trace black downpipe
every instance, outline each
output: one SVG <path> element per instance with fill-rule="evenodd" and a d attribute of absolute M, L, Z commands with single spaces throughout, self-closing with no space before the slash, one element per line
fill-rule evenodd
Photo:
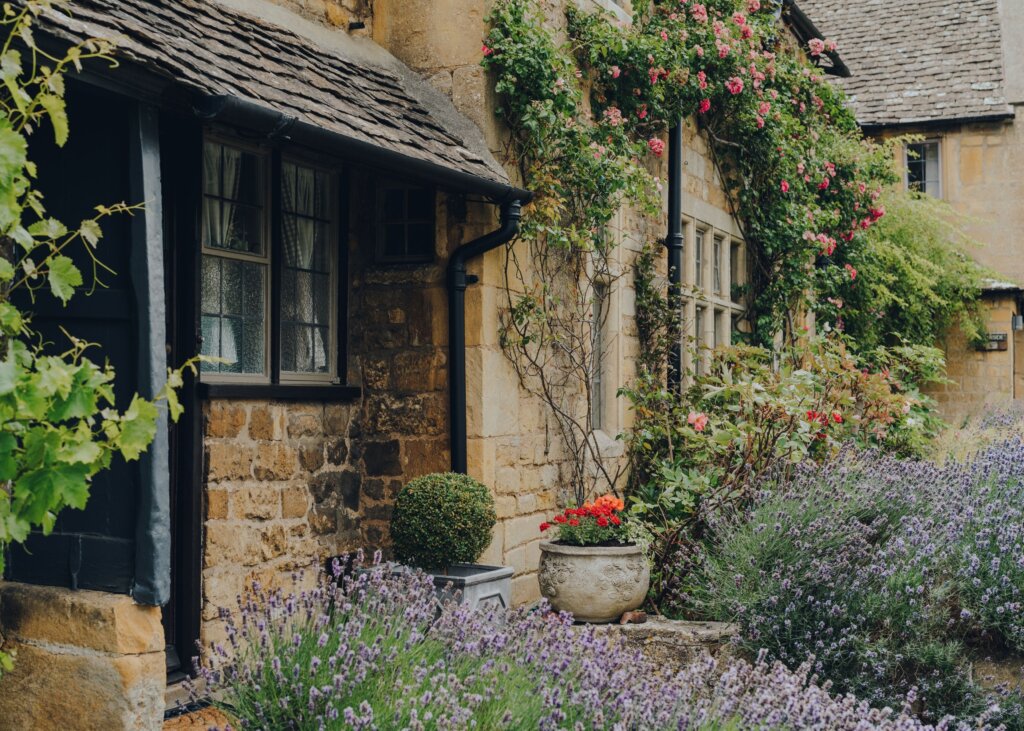
<path fill-rule="evenodd" d="M 672 338 L 667 369 L 668 385 L 670 390 L 679 391 L 682 381 L 682 361 L 681 318 L 682 292 L 681 288 L 684 239 L 682 228 L 682 166 L 683 148 L 682 119 L 669 130 L 668 157 L 669 166 L 668 179 L 668 224 L 665 245 L 667 249 L 668 281 L 668 306 L 673 315 L 671 336 Z"/>
<path fill-rule="evenodd" d="M 511 240 L 519 231 L 522 204 L 524 200 L 516 199 L 503 204 L 501 210 L 501 224 L 499 228 L 461 246 L 453 253 L 448 263 L 447 282 L 449 297 L 449 365 L 450 387 L 451 453 L 451 471 L 463 474 L 467 472 L 467 441 L 468 437 L 466 403 L 465 293 L 468 285 L 476 283 L 477 277 L 466 273 L 466 262 Z"/>

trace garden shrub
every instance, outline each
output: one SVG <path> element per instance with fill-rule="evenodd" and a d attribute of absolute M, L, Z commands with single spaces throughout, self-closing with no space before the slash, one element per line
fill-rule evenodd
<path fill-rule="evenodd" d="M 756 661 L 700 659 L 679 671 L 656 667 L 622 643 L 622 636 L 588 627 L 574 627 L 570 616 L 530 609 L 477 611 L 450 601 L 438 606 L 432 579 L 420 573 L 397 576 L 378 567 L 343 577 L 337 562 L 332 576 L 298 595 L 266 590 L 257 584 L 240 600 L 237 618 L 225 610 L 226 643 L 214 646 L 197 670 L 213 698 L 241 728 L 310 730 L 361 729 L 628 729 L 632 731 L 788 729 L 912 731 L 927 728 L 910 717 L 906 706 L 897 711 L 872 709 L 852 696 L 835 697 L 815 680 L 807 663 L 794 671 L 761 658 Z"/>
<path fill-rule="evenodd" d="M 399 560 L 427 570 L 443 570 L 455 563 L 474 563 L 491 542 L 491 533 L 496 521 L 493 499 L 488 488 L 466 475 L 454 473 L 425 475 L 411 480 L 400 492 L 395 502 L 391 526 L 395 555 Z"/>
<path fill-rule="evenodd" d="M 692 551 L 692 541 L 702 537 L 708 516 L 748 505 L 759 479 L 766 473 L 784 473 L 808 458 L 822 460 L 834 455 L 844 442 L 908 452 L 922 450 L 939 421 L 927 413 L 931 402 L 899 376 L 932 377 L 941 367 L 941 354 L 933 348 L 904 347 L 899 354 L 877 351 L 872 356 L 885 365 L 871 372 L 835 338 L 811 341 L 784 354 L 777 365 L 768 350 L 747 346 L 717 349 L 707 375 L 693 375 L 687 388 L 677 393 L 661 385 L 659 375 L 646 373 L 623 392 L 631 399 L 636 419 L 626 437 L 631 467 L 630 503 L 632 515 L 643 520 L 655 535 L 653 599 L 662 611 L 676 612 L 680 583 L 688 573 L 684 557 Z M 889 360 L 906 363 L 903 371 L 889 365 Z"/>
<path fill-rule="evenodd" d="M 999 702 L 1003 704 L 997 718 L 1011 728 L 1024 728 L 1020 694 L 1002 697 L 973 683 L 968 662 L 991 653 L 1024 652 L 1024 443 L 1019 439 L 996 444 L 969 461 L 938 464 L 850 450 L 824 465 L 807 464 L 770 484 L 750 509 L 717 521 L 699 559 L 690 559 L 689 606 L 708 618 L 736 620 L 741 628 L 741 644 L 748 652 L 764 651 L 793 668 L 813 656 L 813 670 L 840 692 L 851 692 L 875 705 L 889 705 L 914 692 L 921 717 L 933 721 L 949 713 L 967 721 Z"/>

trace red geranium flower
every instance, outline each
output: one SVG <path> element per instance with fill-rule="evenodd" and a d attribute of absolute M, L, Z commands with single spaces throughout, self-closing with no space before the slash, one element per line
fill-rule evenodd
<path fill-rule="evenodd" d="M 542 532 L 547 530 L 551 528 L 551 524 L 547 522 L 544 522 L 540 524 L 540 529 Z"/>
<path fill-rule="evenodd" d="M 569 526 L 575 527 L 579 526 L 580 523 L 578 519 L 574 518 L 573 518 L 568 521 Z"/>
<path fill-rule="evenodd" d="M 601 516 L 597 518 L 597 522 L 598 526 L 603 527 L 607 527 L 609 523 L 608 518 Z"/>

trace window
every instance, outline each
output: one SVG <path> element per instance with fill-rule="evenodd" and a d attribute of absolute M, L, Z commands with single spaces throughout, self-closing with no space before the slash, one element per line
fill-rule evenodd
<path fill-rule="evenodd" d="M 436 197 L 433 189 L 390 184 L 384 184 L 379 188 L 377 202 L 379 217 L 377 259 L 383 263 L 423 263 L 433 261 L 435 254 L 435 211 Z"/>
<path fill-rule="evenodd" d="M 697 288 L 702 288 L 704 284 L 703 269 L 704 238 L 705 232 L 699 229 L 695 231 L 695 262 L 694 283 Z"/>
<path fill-rule="evenodd" d="M 932 140 L 919 143 L 914 143 L 906 145 L 906 180 L 908 189 L 928 194 L 938 198 L 941 197 L 941 188 L 939 140 Z"/>
<path fill-rule="evenodd" d="M 740 270 L 741 264 L 740 256 L 741 252 L 740 243 L 733 241 L 730 247 L 730 290 L 742 284 L 742 274 Z M 730 291 L 730 299 L 736 295 Z"/>
<path fill-rule="evenodd" d="M 704 350 L 706 346 L 705 316 L 706 308 L 703 306 L 697 306 L 695 310 L 695 323 L 694 327 L 697 346 L 695 356 L 697 374 L 701 376 L 704 372 L 704 363 L 705 355 Z"/>
<path fill-rule="evenodd" d="M 591 429 L 596 430 L 602 429 L 604 425 L 604 395 L 605 365 L 604 361 L 605 339 L 604 329 L 607 316 L 608 284 L 602 283 L 595 283 L 593 289 L 592 320 L 592 354 L 593 360 L 591 398 Z"/>
<path fill-rule="evenodd" d="M 334 381 L 337 373 L 337 279 L 338 241 L 336 176 L 330 171 L 289 158 L 274 161 L 268 152 L 209 139 L 204 145 L 201 292 L 202 354 L 223 358 L 225 362 L 201 364 L 205 380 L 271 382 Z M 271 190 L 278 192 L 280 208 L 270 212 Z M 272 231 L 271 220 L 279 221 L 279 230 Z"/>
<path fill-rule="evenodd" d="M 721 261 L 723 245 L 723 238 L 715 235 L 713 243 L 712 279 L 713 293 L 717 294 L 721 294 L 722 290 Z"/>
<path fill-rule="evenodd" d="M 225 363 L 202 363 L 203 372 L 263 377 L 267 374 L 268 314 L 267 307 L 270 257 L 268 236 L 266 176 L 268 159 L 264 154 L 210 141 L 205 144 L 203 166 L 203 206 L 201 283 L 201 310 L 202 354 L 224 358 Z"/>

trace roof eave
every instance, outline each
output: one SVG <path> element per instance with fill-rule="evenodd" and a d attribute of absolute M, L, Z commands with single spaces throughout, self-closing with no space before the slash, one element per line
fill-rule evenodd
<path fill-rule="evenodd" d="M 505 182 L 446 167 L 392 150 L 315 125 L 245 98 L 227 95 L 204 96 L 196 103 L 195 114 L 206 122 L 217 122 L 246 128 L 275 139 L 287 139 L 306 147 L 321 150 L 355 162 L 396 174 L 417 179 L 459 192 L 481 194 L 496 203 L 504 203 L 516 200 L 526 203 L 532 199 L 533 193 Z"/>
<path fill-rule="evenodd" d="M 783 17 L 791 26 L 801 43 L 805 44 L 813 38 L 824 39 L 823 35 L 813 22 L 799 7 L 794 0 L 783 0 Z M 836 50 L 824 53 L 834 65 L 830 67 L 822 67 L 826 74 L 846 78 L 852 75 L 850 70 Z"/>
<path fill-rule="evenodd" d="M 989 122 L 998 122 L 1015 119 L 1015 111 L 1009 110 L 986 115 L 961 116 L 934 118 L 923 118 L 907 120 L 878 121 L 870 122 L 859 122 L 861 129 L 867 133 L 890 129 L 912 127 L 919 128 L 924 127 L 931 128 L 962 124 Z"/>

